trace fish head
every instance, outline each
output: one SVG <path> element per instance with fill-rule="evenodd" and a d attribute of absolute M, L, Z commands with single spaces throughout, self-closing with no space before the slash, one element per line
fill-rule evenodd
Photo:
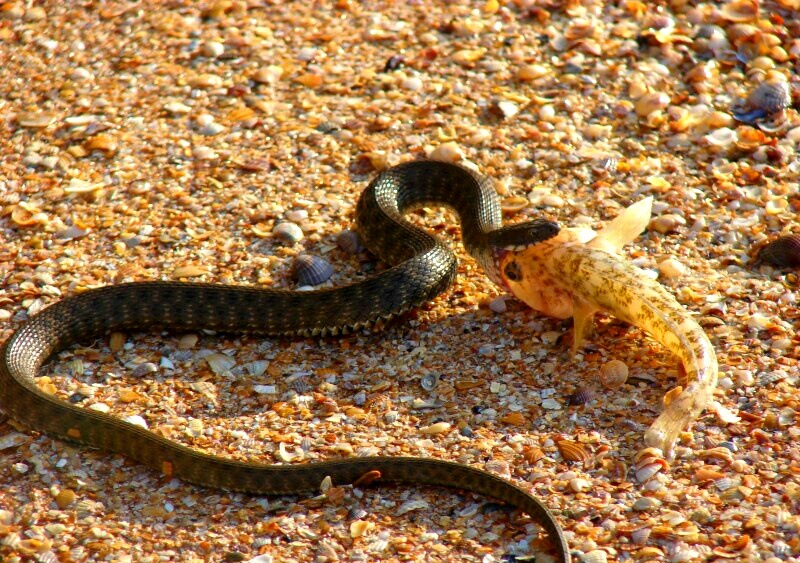
<path fill-rule="evenodd" d="M 574 306 L 573 296 L 567 284 L 555 274 L 551 266 L 565 248 L 577 245 L 583 245 L 594 237 L 595 233 L 590 229 L 562 229 L 559 234 L 545 241 L 522 248 L 507 248 L 497 252 L 497 270 L 502 286 L 517 298 L 533 309 L 555 318 L 565 319 L 573 316 Z"/>

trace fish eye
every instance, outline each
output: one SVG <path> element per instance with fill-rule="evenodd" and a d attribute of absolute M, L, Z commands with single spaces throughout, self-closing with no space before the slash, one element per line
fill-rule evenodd
<path fill-rule="evenodd" d="M 516 261 L 510 261 L 504 268 L 504 274 L 507 279 L 511 281 L 520 281 L 522 278 L 522 274 L 521 269 L 519 265 Z"/>

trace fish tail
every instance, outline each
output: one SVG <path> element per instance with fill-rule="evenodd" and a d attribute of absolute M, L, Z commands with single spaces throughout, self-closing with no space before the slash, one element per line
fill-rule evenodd
<path fill-rule="evenodd" d="M 576 303 L 584 303 L 575 309 L 576 326 L 585 326 L 588 319 L 579 317 L 601 310 L 640 328 L 680 358 L 687 376 L 688 386 L 666 406 L 662 413 L 646 432 L 645 439 L 648 446 L 661 448 L 667 456 L 671 456 L 673 447 L 681 432 L 700 415 L 711 400 L 717 382 L 718 368 L 715 352 L 704 330 L 664 287 L 638 268 L 603 250 L 575 244 L 553 254 L 554 263 L 558 263 L 557 274 L 568 281 Z"/>

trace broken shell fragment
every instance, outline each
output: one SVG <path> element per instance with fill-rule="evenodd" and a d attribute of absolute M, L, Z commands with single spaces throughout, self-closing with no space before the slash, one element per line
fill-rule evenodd
<path fill-rule="evenodd" d="M 324 259 L 318 256 L 312 255 L 300 255 L 295 258 L 292 268 L 292 278 L 301 286 L 314 286 L 325 282 L 330 278 L 334 270 L 332 265 Z"/>

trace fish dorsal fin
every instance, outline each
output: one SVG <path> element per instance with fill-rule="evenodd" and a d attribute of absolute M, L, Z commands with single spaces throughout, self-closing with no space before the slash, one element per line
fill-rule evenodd
<path fill-rule="evenodd" d="M 608 252 L 617 253 L 626 244 L 638 237 L 646 228 L 650 219 L 653 201 L 653 197 L 649 196 L 629 206 L 599 232 L 597 236 L 588 243 L 590 247 L 602 249 Z"/>

